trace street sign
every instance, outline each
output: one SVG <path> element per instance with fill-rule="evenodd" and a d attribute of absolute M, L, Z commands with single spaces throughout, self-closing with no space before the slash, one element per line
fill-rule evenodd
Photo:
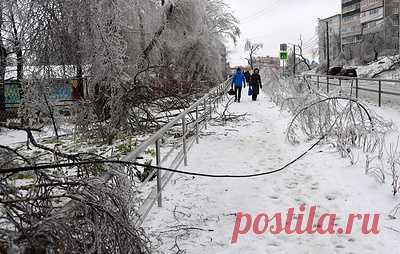
<path fill-rule="evenodd" d="M 283 60 L 288 60 L 288 52 L 280 52 L 280 59 Z"/>
<path fill-rule="evenodd" d="M 287 44 L 280 44 L 280 51 L 283 52 L 287 52 L 288 46 L 287 48 Z"/>
<path fill-rule="evenodd" d="M 283 60 L 288 60 L 288 48 L 286 43 L 282 43 L 281 45 L 280 43 L 280 59 Z"/>

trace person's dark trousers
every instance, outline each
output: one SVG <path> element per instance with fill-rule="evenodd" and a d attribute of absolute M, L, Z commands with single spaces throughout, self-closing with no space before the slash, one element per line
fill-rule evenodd
<path fill-rule="evenodd" d="M 256 101 L 260 90 L 260 86 L 258 85 L 252 85 L 253 91 L 252 96 L 252 100 L 255 101 Z"/>
<path fill-rule="evenodd" d="M 236 87 L 234 88 L 235 90 L 235 101 L 241 102 L 240 101 L 241 99 L 242 87 Z"/>

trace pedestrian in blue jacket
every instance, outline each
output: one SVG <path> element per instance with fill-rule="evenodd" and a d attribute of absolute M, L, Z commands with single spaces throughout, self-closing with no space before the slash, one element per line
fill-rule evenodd
<path fill-rule="evenodd" d="M 233 77 L 232 82 L 232 88 L 234 88 L 235 92 L 235 103 L 236 101 L 240 103 L 241 98 L 242 88 L 245 88 L 246 86 L 246 80 L 245 76 L 240 68 L 237 68 L 236 72 Z"/>

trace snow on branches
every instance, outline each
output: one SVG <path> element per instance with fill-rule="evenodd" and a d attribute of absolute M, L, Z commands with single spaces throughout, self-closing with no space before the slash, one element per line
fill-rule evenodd
<path fill-rule="evenodd" d="M 287 131 L 287 138 L 290 143 L 294 144 L 303 140 L 307 140 L 324 137 L 326 142 L 336 148 L 342 157 L 349 158 L 352 165 L 358 163 L 360 155 L 365 156 L 365 173 L 374 177 L 381 183 L 385 183 L 387 179 L 391 179 L 393 195 L 397 195 L 400 190 L 400 161 L 399 144 L 398 137 L 396 143 L 390 142 L 396 133 L 393 127 L 393 123 L 386 121 L 372 111 L 364 104 L 350 96 L 349 97 L 332 94 L 326 94 L 320 90 L 316 90 L 305 80 L 290 79 L 282 80 L 277 77 L 275 73 L 270 73 L 269 86 L 271 93 L 272 100 L 279 105 L 294 115 L 293 119 L 289 124 Z"/>
<path fill-rule="evenodd" d="M 55 164 L 62 162 L 78 163 L 88 159 L 97 158 L 103 154 L 76 154 L 64 145 L 60 129 L 63 125 L 72 131 L 75 144 L 111 145 L 119 138 L 151 132 L 159 128 L 214 85 L 226 78 L 226 49 L 223 43 L 227 39 L 236 40 L 240 33 L 237 20 L 223 1 L 219 0 L 18 0 L 10 1 L 0 0 L 0 83 L 3 84 L 6 77 L 14 79 L 21 84 L 23 97 L 19 112 L 20 124 L 13 126 L 2 126 L 6 129 L 25 131 L 27 135 L 27 146 L 14 147 L 0 146 L 1 169 L 22 166 L 31 166 L 50 161 Z M 5 249 L 10 253 L 52 252 L 59 253 L 149 253 L 149 244 L 143 232 L 134 225 L 139 197 L 135 184 L 135 169 L 92 164 L 85 166 L 72 165 L 55 170 L 29 170 L 25 172 L 13 172 L 0 174 L 0 197 L 3 210 L 0 231 L 0 252 Z M 80 98 L 70 102 L 71 108 L 67 118 L 52 97 L 56 84 L 75 87 Z M 56 138 L 52 144 L 44 144 L 33 136 L 49 127 L 53 128 Z M 6 66 L 15 64 L 14 76 L 6 74 Z"/>

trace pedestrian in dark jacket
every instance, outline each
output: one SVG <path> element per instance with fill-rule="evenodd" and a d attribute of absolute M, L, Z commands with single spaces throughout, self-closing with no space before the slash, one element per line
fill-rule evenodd
<path fill-rule="evenodd" d="M 250 83 L 250 85 L 253 91 L 252 96 L 252 100 L 255 101 L 257 100 L 258 95 L 260 91 L 261 88 L 262 90 L 262 85 L 261 78 L 259 74 L 259 69 L 256 68 L 251 76 Z"/>
<path fill-rule="evenodd" d="M 236 101 L 240 103 L 241 97 L 242 88 L 245 88 L 246 86 L 246 82 L 245 77 L 240 68 L 237 68 L 236 72 L 233 77 L 232 80 L 232 88 L 234 88 L 235 92 L 235 103 Z"/>
<path fill-rule="evenodd" d="M 249 71 L 248 70 L 244 73 L 247 84 L 249 84 L 250 83 L 251 75 Z"/>

